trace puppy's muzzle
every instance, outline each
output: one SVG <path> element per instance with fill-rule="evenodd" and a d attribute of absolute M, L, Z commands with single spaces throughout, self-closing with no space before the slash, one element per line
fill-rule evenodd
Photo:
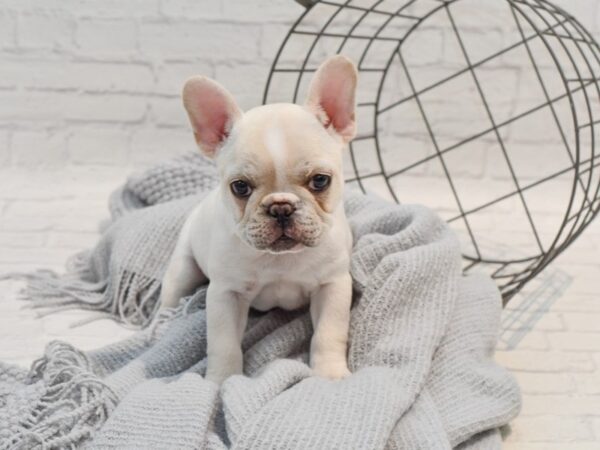
<path fill-rule="evenodd" d="M 295 212 L 296 208 L 292 203 L 286 202 L 275 202 L 268 206 L 267 211 L 270 216 L 276 219 L 279 225 L 284 228 L 289 224 L 291 215 Z"/>

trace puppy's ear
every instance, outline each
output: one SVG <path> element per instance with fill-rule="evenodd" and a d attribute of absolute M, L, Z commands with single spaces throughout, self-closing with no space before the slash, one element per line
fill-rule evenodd
<path fill-rule="evenodd" d="M 314 112 L 325 127 L 331 126 L 346 143 L 352 140 L 356 134 L 355 113 L 355 94 L 357 82 L 357 71 L 352 61 L 342 55 L 337 55 L 326 60 L 319 68 L 312 79 L 306 104 L 309 109 Z"/>
<path fill-rule="evenodd" d="M 196 141 L 201 150 L 209 157 L 213 158 L 227 138 L 235 122 L 242 116 L 242 112 L 237 105 L 229 92 L 218 83 L 206 77 L 198 76 L 188 80 L 183 89 L 183 102 L 191 123 Z"/>

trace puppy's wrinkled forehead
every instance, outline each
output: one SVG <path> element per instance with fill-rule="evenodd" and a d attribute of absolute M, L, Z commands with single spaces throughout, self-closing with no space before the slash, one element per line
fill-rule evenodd
<path fill-rule="evenodd" d="M 237 124 L 232 132 L 228 146 L 226 159 L 222 167 L 224 176 L 228 178 L 237 176 L 258 177 L 275 187 L 294 181 L 289 179 L 298 176 L 304 176 L 314 170 L 335 171 L 340 163 L 342 142 L 324 128 L 315 115 L 301 106 L 290 104 L 273 104 L 255 108 L 247 112 Z"/>

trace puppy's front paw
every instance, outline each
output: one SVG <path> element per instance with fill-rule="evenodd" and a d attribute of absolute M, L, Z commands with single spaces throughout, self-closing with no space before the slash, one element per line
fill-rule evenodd
<path fill-rule="evenodd" d="M 312 371 L 315 376 L 327 378 L 334 380 L 337 380 L 345 378 L 351 374 L 347 366 L 346 361 L 328 361 L 320 363 L 316 364 L 313 364 Z"/>
<path fill-rule="evenodd" d="M 205 377 L 208 380 L 220 385 L 224 381 L 232 375 L 241 374 L 243 373 L 241 359 L 241 355 L 238 362 L 237 357 L 235 361 L 226 361 L 212 362 L 211 364 L 210 357 Z"/>
<path fill-rule="evenodd" d="M 205 377 L 206 380 L 211 381 L 217 384 L 217 385 L 221 385 L 222 383 L 229 375 L 223 373 L 219 373 L 207 370 Z"/>

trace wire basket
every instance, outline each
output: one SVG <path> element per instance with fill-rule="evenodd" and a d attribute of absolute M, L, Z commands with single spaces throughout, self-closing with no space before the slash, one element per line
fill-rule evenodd
<path fill-rule="evenodd" d="M 288 32 L 274 60 L 264 92 L 264 102 L 302 101 L 313 73 L 325 57 L 341 52 L 356 61 L 360 75 L 357 111 L 359 134 L 351 144 L 345 168 L 347 182 L 365 191 L 374 191 L 395 201 L 425 203 L 437 210 L 461 236 L 465 271 L 484 270 L 496 280 L 506 302 L 570 244 L 593 219 L 600 209 L 600 157 L 595 150 L 600 124 L 600 47 L 576 18 L 545 0 L 503 0 L 483 2 L 476 0 L 374 0 L 354 1 L 332 0 L 299 0 L 307 8 Z"/>

